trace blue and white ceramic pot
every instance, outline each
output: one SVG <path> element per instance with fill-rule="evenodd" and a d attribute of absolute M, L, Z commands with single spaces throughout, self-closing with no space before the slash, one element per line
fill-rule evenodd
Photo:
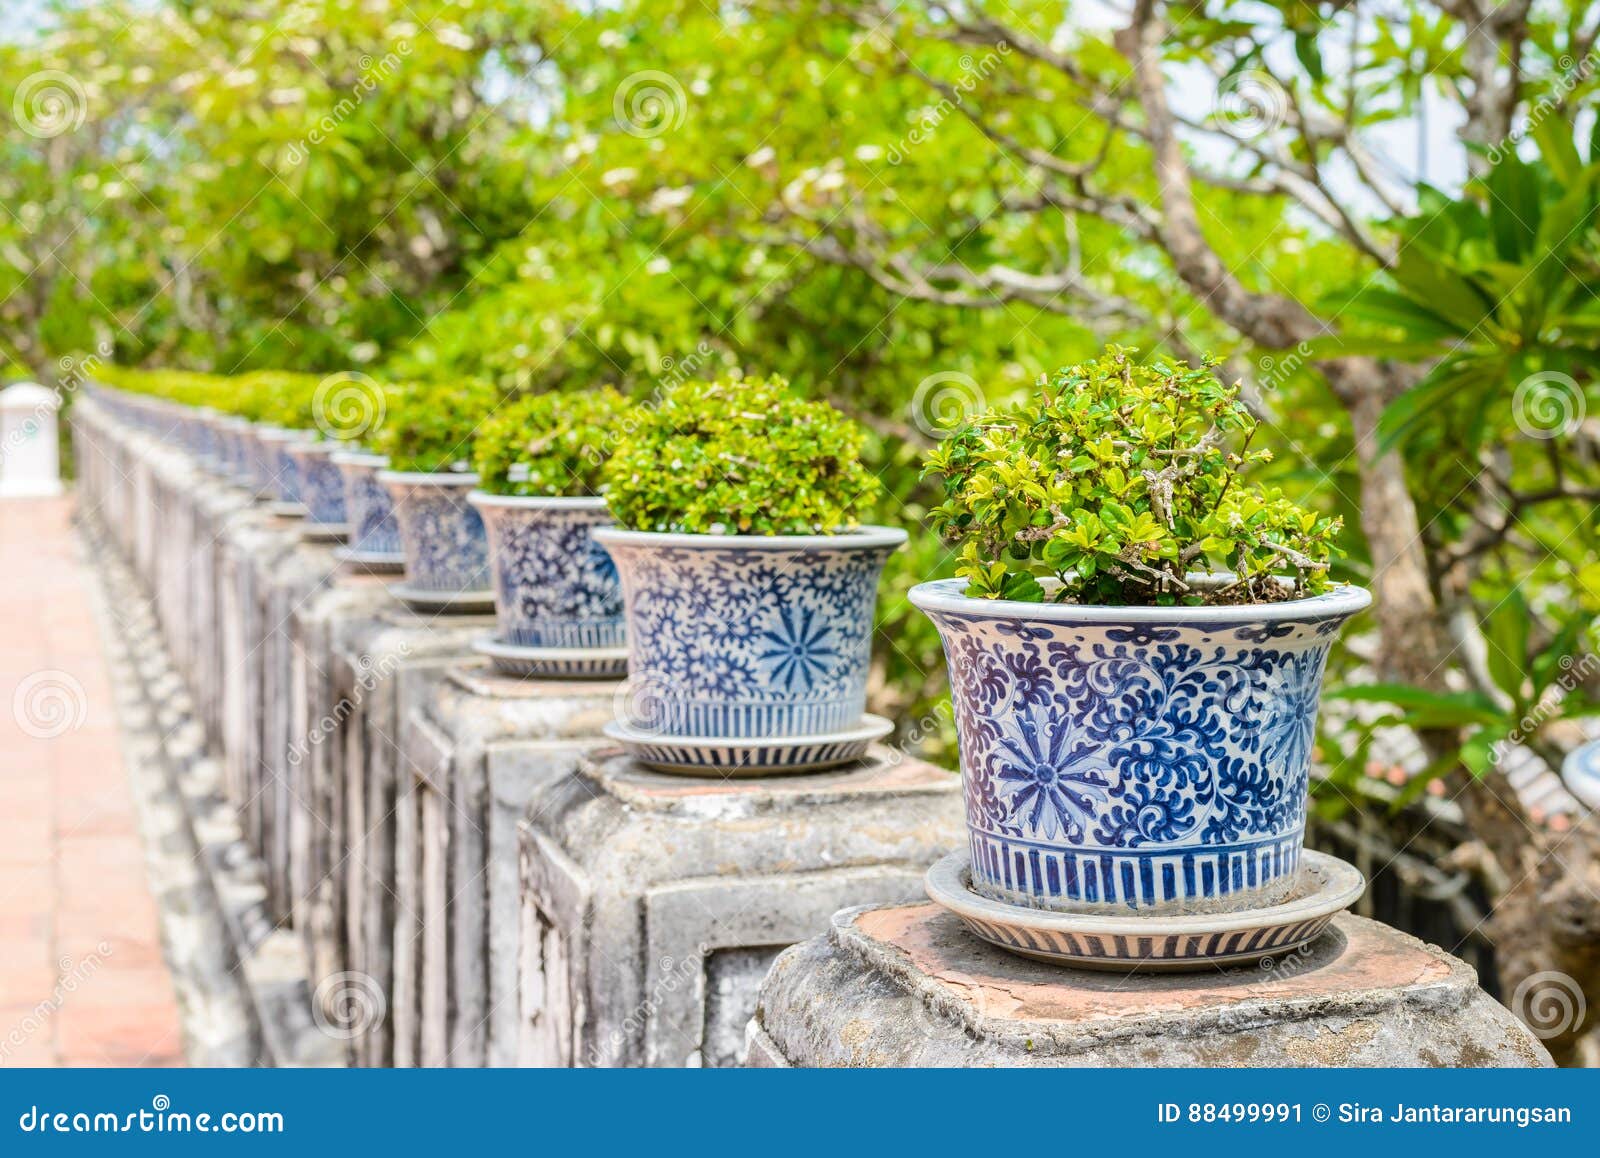
<path fill-rule="evenodd" d="M 624 646 L 623 599 L 615 565 L 607 551 L 592 539 L 592 530 L 613 523 L 603 499 L 583 497 L 526 497 L 494 495 L 478 491 L 468 497 L 482 517 L 487 535 L 499 642 L 523 648 L 615 649 Z"/>
<path fill-rule="evenodd" d="M 196 453 L 202 467 L 213 473 L 222 473 L 225 468 L 225 452 L 222 429 L 227 417 L 210 408 L 203 408 L 196 413 L 200 428 L 199 445 Z"/>
<path fill-rule="evenodd" d="M 219 448 L 218 465 L 221 475 L 237 485 L 247 485 L 250 477 L 250 456 L 246 442 L 249 424 L 246 420 L 229 414 L 218 419 Z"/>
<path fill-rule="evenodd" d="M 295 464 L 300 501 L 307 509 L 307 523 L 312 526 L 341 527 L 348 522 L 343 481 L 339 468 L 332 463 L 332 455 L 340 449 L 340 443 L 328 441 L 292 442 L 287 449 Z"/>
<path fill-rule="evenodd" d="M 293 446 L 312 437 L 303 432 L 272 427 L 260 431 L 257 435 L 262 447 L 267 475 L 267 493 L 273 498 L 284 503 L 301 503 L 298 467 L 290 451 Z"/>
<path fill-rule="evenodd" d="M 755 536 L 676 534 L 601 528 L 592 533 L 616 562 L 624 595 L 630 680 L 636 689 L 625 704 L 628 727 L 661 735 L 766 739 L 843 732 L 860 725 L 864 713 L 878 583 L 885 560 L 907 540 L 904 530 L 865 526 L 854 531 L 825 536 Z"/>
<path fill-rule="evenodd" d="M 381 470 L 377 479 L 389 492 L 399 530 L 405 562 L 406 585 L 415 592 L 445 595 L 490 590 L 487 557 L 487 543 L 482 517 L 466 498 L 479 482 L 477 474 L 448 472 L 430 473 Z"/>
<path fill-rule="evenodd" d="M 245 440 L 250 456 L 250 474 L 255 492 L 260 497 L 280 499 L 278 439 L 286 433 L 282 428 L 255 423 L 250 429 Z"/>
<path fill-rule="evenodd" d="M 1328 651 L 1344 622 L 1371 603 L 1366 590 L 1342 586 L 1319 596 L 1272 604 L 1208 607 L 1105 607 L 968 598 L 963 578 L 920 584 L 908 596 L 938 626 L 949 669 L 966 805 L 973 886 L 979 894 L 1002 903 L 1063 912 L 1230 913 L 1283 901 L 1293 886 L 1304 835 L 1308 782 L 1321 680 Z"/>
<path fill-rule="evenodd" d="M 373 556 L 391 556 L 398 562 L 402 554 L 399 528 L 388 489 L 378 481 L 378 474 L 389 465 L 387 456 L 351 451 L 339 451 L 332 455 L 332 461 L 340 472 L 343 481 L 348 528 L 347 545 L 351 551 Z"/>
<path fill-rule="evenodd" d="M 213 443 L 210 422 L 211 412 L 204 409 L 198 409 L 191 412 L 185 428 L 185 447 L 198 460 L 209 460 Z"/>

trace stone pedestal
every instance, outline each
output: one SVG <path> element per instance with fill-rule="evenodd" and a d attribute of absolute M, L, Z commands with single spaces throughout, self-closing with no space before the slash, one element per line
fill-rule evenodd
<path fill-rule="evenodd" d="M 418 615 L 395 602 L 385 590 L 374 611 L 334 620 L 325 627 L 331 663 L 324 691 L 332 701 L 321 713 L 334 718 L 333 734 L 317 748 L 327 767 L 307 774 L 327 778 L 327 866 L 308 870 L 322 885 L 304 927 L 314 939 L 313 958 L 321 969 L 350 970 L 369 978 L 371 987 L 384 995 L 386 1012 L 351 1042 L 357 1062 L 368 1065 L 397 1065 L 393 1026 L 396 997 L 395 951 L 398 925 L 411 919 L 402 901 L 400 842 L 411 848 L 417 821 L 401 746 L 407 718 L 427 701 L 449 665 L 470 654 L 471 641 L 492 627 L 492 616 Z M 309 727 L 323 727 L 308 698 L 306 714 Z M 318 934 L 325 919 L 336 942 Z M 397 1064 L 411 1064 L 403 1049 Z"/>
<path fill-rule="evenodd" d="M 574 771 L 583 753 L 602 741 L 601 728 L 614 719 L 619 681 L 506 679 L 481 660 L 453 663 L 425 702 L 408 713 L 401 739 L 407 770 L 398 804 L 406 829 L 397 847 L 394 1003 L 395 1064 L 465 1067 L 514 1064 L 518 1013 L 518 926 L 517 829 L 538 789 Z"/>
<path fill-rule="evenodd" d="M 782 948 L 826 928 L 830 914 L 845 905 L 903 900 L 920 894 L 924 868 L 963 840 L 959 780 L 954 774 L 879 748 L 856 767 L 807 775 L 751 780 L 697 779 L 651 773 L 611 748 L 597 753 L 534 796 L 522 834 L 521 1020 L 515 1061 L 545 1066 L 737 1065 L 760 978 Z"/>
<path fill-rule="evenodd" d="M 300 542 L 297 529 L 280 527 L 280 521 L 263 515 L 236 520 L 222 536 L 221 597 L 224 708 L 222 740 L 230 796 L 242 810 L 245 830 L 268 867 L 269 902 L 277 920 L 289 919 L 296 895 L 290 881 L 291 816 L 302 803 L 297 796 L 298 769 L 289 760 L 307 742 L 303 731 L 297 731 L 292 713 L 293 645 L 290 626 L 296 609 L 334 581 L 339 566 L 326 545 Z"/>
<path fill-rule="evenodd" d="M 1522 1023 L 1482 991 L 1465 963 L 1385 925 L 1344 913 L 1316 943 L 1271 965 L 1184 975 L 1122 975 L 1063 969 L 1017 957 L 979 941 L 953 916 L 930 903 L 847 910 L 834 916 L 830 932 L 795 947 L 778 959 L 762 987 L 759 1007 L 749 1026 L 749 1064 L 759 1066 L 1006 1066 L 1010 1067 L 1121 1066 L 1162 1067 L 1323 1066 L 1549 1066 L 1549 1055 Z"/>
<path fill-rule="evenodd" d="M 388 657 L 362 657 L 366 677 L 359 682 L 338 679 L 344 636 L 354 624 L 371 621 L 394 603 L 381 581 L 371 577 L 340 575 L 331 586 L 315 593 L 295 610 L 291 623 L 292 668 L 288 680 L 291 742 L 276 758 L 289 785 L 291 805 L 288 820 L 288 875 L 291 923 L 304 939 L 315 978 L 329 977 L 345 970 L 343 897 L 351 857 L 342 756 L 349 745 L 347 723 L 367 695 L 382 694 L 378 685 L 389 677 L 393 661 L 378 663 Z"/>

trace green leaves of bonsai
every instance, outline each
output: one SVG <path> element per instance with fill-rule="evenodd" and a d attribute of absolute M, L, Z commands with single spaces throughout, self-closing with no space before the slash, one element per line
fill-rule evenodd
<path fill-rule="evenodd" d="M 470 381 L 445 384 L 420 384 L 386 395 L 384 415 L 364 439 L 375 453 L 389 456 L 392 471 L 443 472 L 471 457 L 474 438 L 480 426 L 499 402 L 499 392 L 485 383 Z"/>
<path fill-rule="evenodd" d="M 862 433 L 852 421 L 826 403 L 803 401 L 791 395 L 784 379 L 772 378 L 683 382 L 633 412 L 632 427 L 603 472 L 609 508 L 624 527 L 644 531 L 769 535 L 830 533 L 857 525 L 857 513 L 876 491 L 878 480 L 861 465 Z"/>
<path fill-rule="evenodd" d="M 1278 492 L 1240 480 L 1240 471 L 1271 454 L 1247 449 L 1257 425 L 1232 388 L 1222 385 L 1211 369 L 1134 362 L 1133 351 L 1112 347 L 1100 359 L 1063 369 L 1043 380 L 1036 399 L 1013 410 L 995 410 L 973 417 L 930 454 L 926 472 L 943 476 L 945 501 L 931 513 L 936 528 L 962 548 L 958 573 L 969 580 L 968 594 L 977 597 L 1115 605 L 1223 604 L 1273 601 L 1323 591 L 1340 521 L 1301 508 Z M 1233 572 L 1226 580 L 1196 583 L 1189 576 L 1206 571 Z"/>
<path fill-rule="evenodd" d="M 626 428 L 625 418 L 630 402 L 616 390 L 606 387 L 593 390 L 560 392 L 519 399 L 501 408 L 483 423 L 474 441 L 473 460 L 482 490 L 495 494 L 521 496 L 593 496 L 602 492 L 601 467 Z"/>

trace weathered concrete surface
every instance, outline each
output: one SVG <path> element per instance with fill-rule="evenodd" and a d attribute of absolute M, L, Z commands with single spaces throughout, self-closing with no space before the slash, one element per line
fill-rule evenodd
<path fill-rule="evenodd" d="M 298 521 L 275 517 L 243 490 L 206 471 L 170 439 L 115 422 L 91 397 L 77 400 L 71 417 L 84 473 L 80 484 L 86 499 L 118 541 L 154 601 L 162 632 L 205 725 L 208 740 L 222 751 L 228 797 L 237 807 L 248 839 L 268 867 L 268 906 L 276 921 L 289 920 L 296 896 L 289 874 L 292 815 L 296 805 L 294 768 L 286 761 L 298 739 L 292 718 L 293 644 L 290 627 L 297 608 L 341 576 L 329 544 L 303 542 Z"/>
<path fill-rule="evenodd" d="M 831 932 L 796 946 L 778 959 L 766 980 L 749 1032 L 750 1065 L 917 1067 L 926 1066 L 1300 1066 L 1549 1066 L 1549 1055 L 1525 1026 L 1479 989 L 1470 968 L 1440 950 L 1374 921 L 1343 913 L 1318 942 L 1263 969 L 1255 966 L 1206 974 L 1125 976 L 1059 968 L 1006 953 L 971 936 L 956 917 L 930 903 L 847 910 L 834 915 Z"/>
<path fill-rule="evenodd" d="M 298 765 L 289 761 L 306 741 L 294 726 L 292 688 L 295 672 L 291 624 L 295 610 L 335 580 L 339 568 L 325 544 L 304 544 L 270 520 L 262 525 L 242 521 L 223 530 L 223 633 L 225 652 L 224 750 L 234 799 L 240 803 L 247 828 L 268 866 L 269 901 L 276 920 L 289 921 L 297 896 L 290 878 L 291 829 L 298 801 Z"/>
<path fill-rule="evenodd" d="M 485 660 L 452 663 L 425 702 L 409 712 L 401 742 L 411 779 L 406 806 L 417 818 L 400 853 L 407 870 L 398 875 L 397 906 L 408 916 L 396 933 L 396 960 L 404 964 L 393 1004 L 397 1055 L 408 1064 L 460 1067 L 513 1064 L 518 1008 L 518 929 L 517 828 L 538 788 L 574 770 L 583 753 L 602 741 L 600 729 L 615 717 L 616 681 L 510 679 L 495 674 Z"/>
<path fill-rule="evenodd" d="M 957 776 L 880 749 L 856 767 L 809 775 L 750 780 L 701 779 L 652 774 L 613 749 L 596 751 L 575 770 L 536 793 L 522 829 L 521 1010 L 515 1061 L 527 1065 L 732 1065 L 741 1060 L 743 1033 L 765 965 L 784 947 L 824 929 L 831 913 L 846 905 L 906 899 L 919 894 L 925 866 L 959 844 L 964 834 Z"/>
<path fill-rule="evenodd" d="M 105 537 L 91 535 L 107 599 L 102 621 L 118 692 L 119 710 L 150 871 L 157 886 L 164 958 L 175 978 L 190 1063 L 217 1066 L 291 1065 L 325 1066 L 341 1064 L 343 1051 L 313 1015 L 306 959 L 293 932 L 275 927 L 267 911 L 264 867 L 244 842 L 236 811 L 223 792 L 221 764 L 158 632 L 154 609 Z"/>
<path fill-rule="evenodd" d="M 356 1061 L 366 1065 L 414 1064 L 412 1058 L 393 1038 L 393 1009 L 404 1000 L 398 990 L 408 983 L 406 971 L 396 974 L 396 947 L 412 917 L 400 900 L 406 865 L 398 854 L 400 838 L 415 816 L 400 744 L 406 718 L 427 699 L 449 665 L 470 653 L 471 640 L 491 627 L 492 616 L 420 616 L 388 600 L 362 614 L 339 615 L 327 625 L 330 704 L 308 726 L 321 730 L 325 716 L 335 721 L 332 733 L 314 747 L 318 755 L 329 758 L 326 804 L 335 810 L 326 821 L 327 865 L 310 870 L 320 883 L 305 930 L 318 948 L 313 950 L 321 968 L 352 971 L 364 977 L 386 998 L 383 1011 L 351 1039 Z M 337 940 L 323 938 L 326 926 Z"/>
<path fill-rule="evenodd" d="M 325 1004 L 340 1001 L 353 987 L 339 979 L 342 970 L 370 964 L 371 975 L 358 977 L 361 996 L 378 993 L 376 1019 L 323 1008 L 324 1020 L 338 1026 L 354 1060 L 383 1065 L 390 1057 L 382 1007 L 394 934 L 393 828 L 400 706 L 408 692 L 420 697 L 446 660 L 468 655 L 471 638 L 491 626 L 490 618 L 420 618 L 394 604 L 381 580 L 340 571 L 328 544 L 303 542 L 298 521 L 279 518 L 177 448 L 172 439 L 120 423 L 86 394 L 75 403 L 73 421 L 84 504 L 94 509 L 150 596 L 177 673 L 173 694 L 187 687 L 201 742 L 215 751 L 220 800 L 259 863 L 265 892 L 249 902 L 250 923 L 277 930 L 310 951 L 313 979 L 339 981 L 326 989 Z M 352 798 L 359 804 L 347 822 L 346 805 Z"/>
<path fill-rule="evenodd" d="M 335 638 L 343 624 L 378 613 L 390 600 L 381 583 L 358 580 L 338 583 L 311 596 L 294 613 L 291 624 L 292 672 L 289 684 L 289 718 L 293 738 L 283 755 L 284 771 L 291 784 L 288 875 L 291 899 L 290 922 L 303 935 L 316 977 L 328 977 L 346 970 L 343 942 L 343 872 L 348 864 L 345 793 L 338 776 L 343 748 L 342 724 L 355 708 L 350 698 L 334 690 Z"/>

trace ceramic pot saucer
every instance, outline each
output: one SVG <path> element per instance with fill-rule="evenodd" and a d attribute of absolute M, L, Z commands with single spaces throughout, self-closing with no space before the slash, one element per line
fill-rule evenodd
<path fill-rule="evenodd" d="M 290 519 L 302 519 L 308 516 L 308 510 L 303 504 L 295 502 L 275 501 L 266 505 L 267 512 L 274 517 Z"/>
<path fill-rule="evenodd" d="M 579 678 L 615 678 L 627 674 L 627 648 L 545 648 L 521 646 L 505 643 L 491 636 L 486 636 L 472 642 L 473 651 L 488 657 L 497 671 L 512 677 Z"/>
<path fill-rule="evenodd" d="M 658 771 L 684 775 L 724 777 L 752 777 L 814 771 L 860 760 L 872 743 L 890 734 L 894 725 L 883 717 L 867 714 L 854 729 L 826 734 L 772 738 L 744 738 L 673 736 L 634 729 L 617 721 L 603 727 L 603 735 L 621 744 L 636 761 Z"/>
<path fill-rule="evenodd" d="M 319 543 L 342 542 L 348 535 L 348 524 L 315 523 L 307 522 L 300 527 L 302 541 Z"/>
<path fill-rule="evenodd" d="M 1178 916 L 1094 915 L 1050 912 L 1005 904 L 980 896 L 971 886 L 969 853 L 957 852 L 943 858 L 929 869 L 924 884 L 933 902 L 957 915 L 980 939 L 1031 959 L 1081 968 L 1131 972 L 1204 970 L 1247 964 L 1294 951 L 1319 937 L 1333 916 L 1355 902 L 1365 890 L 1366 881 L 1357 869 L 1336 857 L 1307 849 L 1302 852 L 1298 876 L 1288 899 L 1279 904 L 1234 913 Z"/>
<path fill-rule="evenodd" d="M 1588 741 L 1571 750 L 1563 761 L 1562 778 L 1568 790 L 1590 809 L 1600 811 L 1600 741 Z"/>
<path fill-rule="evenodd" d="M 439 612 L 467 614 L 494 611 L 493 592 L 488 590 L 451 592 L 417 589 L 405 583 L 391 584 L 386 590 L 415 612 Z"/>
<path fill-rule="evenodd" d="M 399 553 L 363 551 L 348 547 L 338 547 L 333 552 L 335 558 L 353 569 L 373 574 L 389 574 L 402 573 L 404 569 L 404 555 Z"/>

